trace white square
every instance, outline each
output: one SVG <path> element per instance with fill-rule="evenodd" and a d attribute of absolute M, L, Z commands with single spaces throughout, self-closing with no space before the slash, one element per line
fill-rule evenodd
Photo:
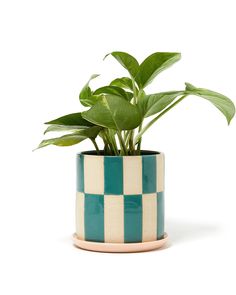
<path fill-rule="evenodd" d="M 102 156 L 93 156 L 85 155 L 84 158 L 84 191 L 85 193 L 96 194 L 104 194 L 104 157 Z"/>
<path fill-rule="evenodd" d="M 84 240 L 84 205 L 84 193 L 78 192 L 77 191 L 76 198 L 76 233 L 79 239 Z"/>
<path fill-rule="evenodd" d="M 143 194 L 142 199 L 142 241 L 144 242 L 151 241 L 155 241 L 157 238 L 157 194 L 155 193 L 153 194 Z"/>
<path fill-rule="evenodd" d="M 142 157 L 140 156 L 124 156 L 123 159 L 123 177 L 124 193 L 125 195 L 129 195 L 142 194 Z"/>
<path fill-rule="evenodd" d="M 124 243 L 124 199 L 123 195 L 105 195 L 104 198 L 104 226 L 105 242 L 108 243 Z"/>

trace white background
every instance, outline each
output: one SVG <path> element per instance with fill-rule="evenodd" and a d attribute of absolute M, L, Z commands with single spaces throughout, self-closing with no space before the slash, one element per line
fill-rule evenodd
<path fill-rule="evenodd" d="M 236 195 L 235 180 L 236 120 L 228 127 L 225 119 L 217 109 L 201 98 L 189 97 L 164 117 L 145 135 L 143 148 L 163 151 L 166 156 L 166 230 L 170 237 L 169 246 L 163 250 L 138 254 L 105 254 L 82 251 L 72 246 L 71 236 L 74 231 L 75 172 L 75 152 L 92 148 L 90 141 L 70 148 L 50 147 L 31 153 L 43 138 L 44 122 L 68 113 L 76 112 L 81 110 L 78 100 L 78 92 L 92 73 L 99 73 L 103 76 L 92 83 L 93 87 L 107 83 L 117 76 L 123 76 L 127 73 L 111 58 L 101 61 L 105 54 L 117 50 L 129 52 L 141 60 L 155 51 L 178 51 L 182 53 L 182 61 L 160 75 L 148 89 L 149 93 L 183 89 L 185 81 L 223 93 L 236 102 L 235 78 L 236 58 L 235 29 L 236 25 L 234 1 L 185 0 L 177 1 L 122 1 L 58 1 L 47 0 L 35 1 L 23 1 L 2 0 L 0 6 L 0 56 L 1 140 L 0 167 L 1 171 L 0 204 L 0 293 L 4 295 L 13 294 L 145 294 L 235 294 L 235 256 Z"/>

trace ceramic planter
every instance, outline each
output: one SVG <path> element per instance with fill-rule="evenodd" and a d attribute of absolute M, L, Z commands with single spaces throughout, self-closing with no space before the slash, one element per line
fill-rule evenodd
<path fill-rule="evenodd" d="M 89 250 L 109 252 L 126 252 L 145 251 L 161 247 L 166 242 L 167 236 L 164 231 L 164 157 L 163 153 L 143 151 L 141 156 L 99 156 L 92 152 L 85 152 L 77 155 L 77 185 L 76 208 L 76 232 L 74 236 L 74 242 L 76 246 Z"/>

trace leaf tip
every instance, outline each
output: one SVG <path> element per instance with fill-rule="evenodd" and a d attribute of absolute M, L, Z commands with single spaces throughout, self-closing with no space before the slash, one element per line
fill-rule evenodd
<path fill-rule="evenodd" d="M 94 79 L 100 76 L 100 74 L 95 74 L 91 75 L 89 82 L 90 82 L 90 80 Z"/>
<path fill-rule="evenodd" d="M 190 90 L 189 91 L 196 89 L 197 88 L 193 85 L 187 82 L 185 82 L 185 84 L 186 90 Z"/>
<path fill-rule="evenodd" d="M 227 118 L 227 120 L 228 126 L 229 126 L 231 122 L 234 117 L 235 113 L 235 110 L 233 114 L 230 118 Z"/>
<path fill-rule="evenodd" d="M 33 149 L 32 152 L 34 152 L 40 148 L 40 144 L 39 146 Z"/>
<path fill-rule="evenodd" d="M 107 57 L 108 56 L 112 53 L 109 53 L 105 55 L 103 59 L 103 62 Z"/>
<path fill-rule="evenodd" d="M 172 53 L 173 55 L 173 57 L 175 61 L 179 61 L 182 57 L 182 56 L 181 52 L 176 52 Z"/>

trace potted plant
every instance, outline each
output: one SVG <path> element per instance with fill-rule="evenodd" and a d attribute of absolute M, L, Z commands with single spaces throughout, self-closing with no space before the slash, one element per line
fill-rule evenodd
<path fill-rule="evenodd" d="M 155 151 L 143 151 L 141 147 L 143 134 L 159 119 L 184 99 L 191 95 L 202 97 L 212 103 L 226 117 L 228 125 L 236 112 L 233 102 L 222 94 L 203 88 L 199 88 L 187 83 L 184 90 L 147 94 L 144 90 L 158 74 L 172 65 L 180 59 L 181 53 L 157 52 L 147 57 L 141 64 L 132 56 L 124 52 L 113 52 L 105 56 L 112 55 L 128 72 L 130 77 L 117 78 L 108 85 L 92 91 L 89 85 L 90 81 L 99 75 L 93 75 L 83 88 L 79 96 L 81 104 L 88 109 L 81 112 L 70 114 L 45 123 L 48 127 L 45 132 L 62 131 L 67 133 L 63 136 L 44 140 L 40 143 L 39 148 L 50 145 L 63 146 L 69 146 L 77 144 L 86 139 L 90 139 L 94 146 L 94 150 L 77 154 L 77 186 L 76 209 L 76 232 L 74 236 L 74 243 L 79 247 L 90 250 L 110 252 L 128 252 L 149 250 L 161 247 L 166 241 L 167 235 L 164 231 L 164 153 Z M 97 142 L 99 136 L 103 142 L 103 149 L 99 148 Z M 151 117 L 147 124 L 145 119 Z"/>

